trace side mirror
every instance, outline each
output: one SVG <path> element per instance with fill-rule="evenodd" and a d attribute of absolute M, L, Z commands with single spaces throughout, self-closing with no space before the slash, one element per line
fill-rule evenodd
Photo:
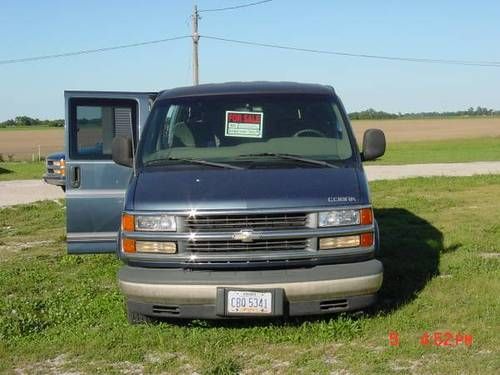
<path fill-rule="evenodd" d="M 384 154 L 386 147 L 386 143 L 385 136 L 382 130 L 378 129 L 367 129 L 364 134 L 363 139 L 362 161 L 374 160 Z"/>
<path fill-rule="evenodd" d="M 133 167 L 133 154 L 132 139 L 129 137 L 120 136 L 116 136 L 112 142 L 112 160 L 117 164 L 122 165 L 128 167 Z"/>

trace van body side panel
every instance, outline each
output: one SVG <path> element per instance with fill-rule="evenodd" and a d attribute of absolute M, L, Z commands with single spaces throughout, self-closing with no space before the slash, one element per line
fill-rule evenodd
<path fill-rule="evenodd" d="M 76 173 L 73 168 L 80 168 L 81 184 L 79 188 L 69 188 L 66 193 L 67 207 L 67 231 L 68 251 L 72 253 L 101 252 L 115 252 L 116 246 L 117 232 L 119 228 L 120 216 L 124 203 L 125 189 L 130 178 L 131 169 L 117 166 L 111 161 L 105 163 L 79 162 L 66 163 L 70 174 Z M 73 176 L 69 176 L 70 181 Z"/>

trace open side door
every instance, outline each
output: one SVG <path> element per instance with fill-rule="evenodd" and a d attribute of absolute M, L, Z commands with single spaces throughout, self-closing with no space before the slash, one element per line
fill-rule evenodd
<path fill-rule="evenodd" d="M 111 158 L 112 139 L 118 135 L 132 136 L 136 146 L 156 93 L 141 92 L 107 92 L 65 91 L 66 120 L 65 127 L 66 182 L 67 240 L 69 253 L 90 253 L 115 252 L 121 212 L 123 208 L 126 189 L 133 169 L 115 164 Z"/>

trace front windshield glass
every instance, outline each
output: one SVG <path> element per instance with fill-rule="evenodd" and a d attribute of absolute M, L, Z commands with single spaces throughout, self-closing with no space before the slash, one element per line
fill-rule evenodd
<path fill-rule="evenodd" d="M 163 160 L 188 159 L 201 159 L 210 161 L 237 162 L 256 154 L 289 154 L 319 160 L 337 161 L 351 158 L 353 152 L 346 126 L 338 104 L 332 97 L 307 95 L 256 95 L 232 96 L 202 97 L 173 100 L 156 103 L 144 131 L 142 143 L 139 152 L 139 160 L 142 165 L 150 165 Z"/>

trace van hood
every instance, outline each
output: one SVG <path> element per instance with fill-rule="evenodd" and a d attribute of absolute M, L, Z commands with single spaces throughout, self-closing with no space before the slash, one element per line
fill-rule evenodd
<path fill-rule="evenodd" d="M 159 167 L 139 173 L 131 185 L 132 190 L 127 195 L 126 209 L 141 211 L 221 210 L 292 208 L 335 206 L 353 204 L 367 204 L 369 199 L 363 170 L 351 167 L 325 168 L 254 169 L 236 170 L 193 169 L 175 170 Z"/>

